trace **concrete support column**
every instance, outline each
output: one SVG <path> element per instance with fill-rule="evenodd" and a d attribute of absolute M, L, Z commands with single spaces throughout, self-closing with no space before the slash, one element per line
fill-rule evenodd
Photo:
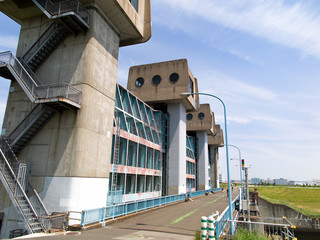
<path fill-rule="evenodd" d="M 219 160 L 219 156 L 218 147 L 214 145 L 209 145 L 209 146 L 211 153 L 211 167 L 211 175 L 212 187 L 215 188 L 219 188 L 219 174 L 218 169 L 219 165 L 218 164 Z"/>
<path fill-rule="evenodd" d="M 175 194 L 186 193 L 186 111 L 185 107 L 181 104 L 177 103 L 178 104 L 168 104 L 167 109 L 170 117 L 169 124 L 169 151 L 168 172 L 169 170 L 168 179 L 169 177 L 168 184 L 169 185 L 168 192 L 169 195 Z"/>
<path fill-rule="evenodd" d="M 208 136 L 206 132 L 204 131 L 199 131 L 196 133 L 198 140 L 198 166 L 199 178 L 198 176 L 199 182 L 199 190 L 205 190 L 210 188 L 209 183 L 209 171 L 208 169 L 209 165 L 208 146 Z"/>

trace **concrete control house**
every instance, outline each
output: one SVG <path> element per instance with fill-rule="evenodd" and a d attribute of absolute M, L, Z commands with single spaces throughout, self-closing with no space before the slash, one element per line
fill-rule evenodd
<path fill-rule="evenodd" d="M 56 214 L 104 207 L 109 204 L 115 204 L 218 187 L 218 148 L 223 146 L 223 135 L 219 125 L 215 125 L 214 116 L 208 104 L 199 104 L 199 96 L 180 97 L 181 92 L 198 92 L 197 80 L 192 74 L 185 59 L 130 67 L 127 88 L 116 83 L 119 47 L 146 42 L 151 36 L 151 15 L 150 0 L 0 0 L 0 10 L 22 26 L 16 56 L 10 52 L 0 53 L 0 76 L 11 81 L 6 111 L 1 133 L 0 170 L 0 238 L 9 238 L 16 229 L 30 233 L 46 231 L 47 227 L 39 220 L 39 216 L 52 216 Z"/>

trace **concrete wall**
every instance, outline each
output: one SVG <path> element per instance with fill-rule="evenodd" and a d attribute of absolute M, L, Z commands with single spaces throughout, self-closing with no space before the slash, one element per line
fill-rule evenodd
<path fill-rule="evenodd" d="M 134 94 L 147 103 L 182 103 L 187 110 L 193 110 L 198 107 L 199 97 L 198 95 L 183 97 L 179 95 L 184 92 L 198 92 L 198 88 L 197 79 L 192 74 L 188 67 L 188 63 L 186 59 L 180 59 L 178 60 L 148 64 L 130 67 L 127 87 L 129 91 L 133 92 Z M 170 76 L 173 74 L 178 74 L 177 81 L 175 82 L 170 81 Z M 136 82 L 138 78 L 143 78 L 143 83 L 141 86 L 137 86 Z M 160 80 L 159 84 L 154 84 L 153 79 L 155 76 L 159 76 Z M 191 87 L 190 81 L 192 81 L 192 85 Z"/>
<path fill-rule="evenodd" d="M 168 153 L 169 157 L 168 168 L 169 172 L 168 177 L 169 178 L 168 183 L 169 186 L 168 191 L 168 195 L 175 194 L 186 193 L 186 110 L 182 104 L 168 104 L 168 111 L 170 119 L 169 122 L 169 149 Z"/>
<path fill-rule="evenodd" d="M 205 131 L 209 134 L 213 134 L 215 130 L 215 122 L 214 115 L 210 108 L 210 104 L 200 104 L 200 107 L 192 111 L 187 112 L 187 131 Z"/>

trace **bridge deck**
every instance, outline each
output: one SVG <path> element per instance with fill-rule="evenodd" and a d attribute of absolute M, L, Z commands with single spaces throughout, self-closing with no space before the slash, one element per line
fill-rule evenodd
<path fill-rule="evenodd" d="M 200 222 L 201 216 L 207 216 L 216 211 L 222 212 L 228 205 L 228 200 L 226 190 L 218 192 L 197 198 L 192 201 L 184 202 L 160 208 L 142 213 L 130 218 L 115 223 L 102 228 L 95 229 L 84 231 L 79 235 L 70 234 L 64 235 L 50 236 L 51 240 L 70 239 L 112 239 L 116 240 L 133 239 L 137 240 L 148 239 L 178 239 L 193 240 L 196 229 L 200 229 Z M 232 195 L 233 199 L 237 196 L 238 190 L 235 188 Z M 38 240 L 45 239 L 49 239 L 49 237 L 37 237 Z"/>

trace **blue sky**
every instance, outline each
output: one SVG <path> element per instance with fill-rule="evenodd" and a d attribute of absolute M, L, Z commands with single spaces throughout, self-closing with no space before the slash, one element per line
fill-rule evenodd
<path fill-rule="evenodd" d="M 118 82 L 126 86 L 128 71 L 130 66 L 184 58 L 188 59 L 189 66 L 194 76 L 198 79 L 199 91 L 218 95 L 227 105 L 228 135 L 229 143 L 239 147 L 247 164 L 251 165 L 249 172 L 250 177 L 271 178 L 287 178 L 291 180 L 306 180 L 319 179 L 320 143 L 320 10 L 319 1 L 271 0 L 230 0 L 226 1 L 212 0 L 193 1 L 189 0 L 152 0 L 152 37 L 147 43 L 121 48 L 119 56 Z M 0 15 L 0 51 L 15 51 L 20 27 L 4 15 Z M 210 103 L 216 117 L 216 122 L 223 126 L 223 110 L 220 103 L 207 97 L 201 97 L 201 103 Z M 2 122 L 9 82 L 8 80 L 0 79 L 0 122 Z M 220 148 L 220 171 L 226 175 L 225 148 Z M 231 178 L 239 179 L 238 163 L 231 160 Z M 230 147 L 230 158 L 238 158 L 238 151 Z"/>

